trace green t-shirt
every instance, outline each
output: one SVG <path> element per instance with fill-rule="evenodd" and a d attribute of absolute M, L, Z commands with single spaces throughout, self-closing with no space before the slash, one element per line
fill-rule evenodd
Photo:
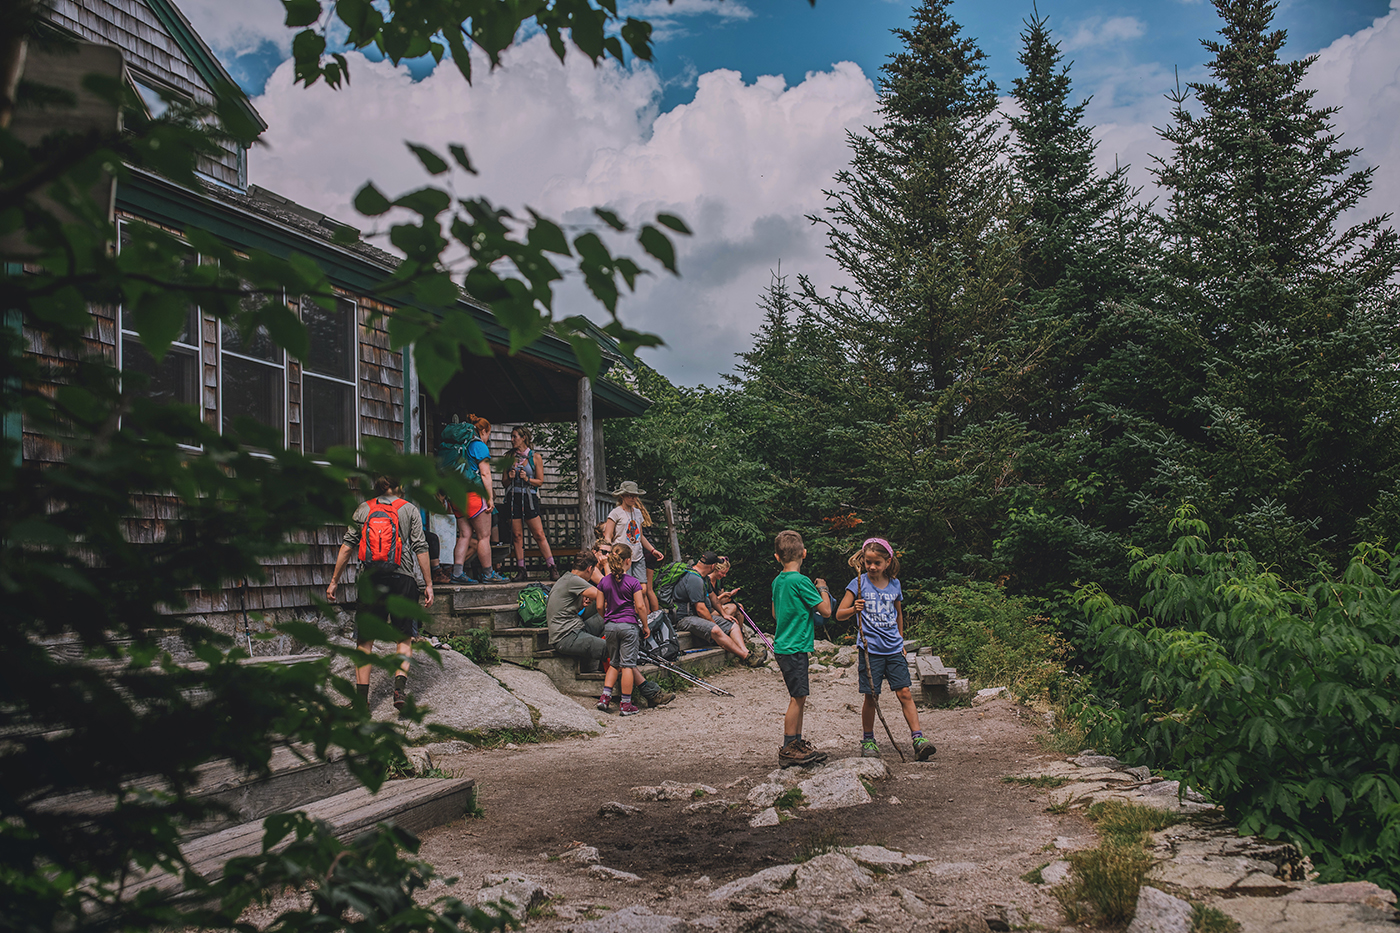
<path fill-rule="evenodd" d="M 774 650 L 776 654 L 810 653 L 814 647 L 814 627 L 810 613 L 821 603 L 822 598 L 814 583 L 799 571 L 785 571 L 779 573 L 772 583 L 772 593 L 776 624 Z"/>

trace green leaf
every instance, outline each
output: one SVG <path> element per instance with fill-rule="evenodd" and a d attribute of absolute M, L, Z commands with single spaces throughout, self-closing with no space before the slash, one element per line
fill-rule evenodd
<path fill-rule="evenodd" d="M 270 301 L 261 308 L 256 316 L 256 320 L 264 326 L 272 340 L 297 359 L 304 361 L 310 356 L 310 340 L 307 328 L 295 313 L 291 311 L 281 299 Z"/>
<path fill-rule="evenodd" d="M 657 214 L 657 222 L 671 230 L 684 235 L 691 235 L 692 232 L 682 219 L 675 215 L 664 213 Z"/>
<path fill-rule="evenodd" d="M 318 0 L 283 0 L 283 5 L 286 12 L 285 25 L 292 28 L 298 28 L 308 26 L 316 22 L 322 14 L 322 8 Z"/>
<path fill-rule="evenodd" d="M 472 175 L 478 174 L 470 160 L 466 149 L 463 145 L 454 143 L 449 145 L 449 151 L 459 166 Z"/>
<path fill-rule="evenodd" d="M 614 230 L 620 232 L 625 232 L 627 227 L 614 212 L 603 208 L 595 208 L 594 213 L 610 227 Z"/>
<path fill-rule="evenodd" d="M 668 270 L 674 274 L 679 274 L 676 265 L 674 248 L 668 237 L 655 227 L 648 224 L 643 227 L 638 239 L 640 244 L 646 252 L 658 260 Z"/>
<path fill-rule="evenodd" d="M 533 248 L 566 256 L 572 255 L 562 229 L 552 221 L 529 210 L 533 223 L 527 235 L 527 241 Z"/>
<path fill-rule="evenodd" d="M 429 148 L 418 144 L 406 143 L 407 147 L 414 153 L 427 171 L 434 176 L 446 173 L 449 169 L 448 163 Z"/>
<path fill-rule="evenodd" d="M 379 216 L 389 211 L 393 205 L 377 188 L 374 184 L 367 182 L 354 197 L 353 205 L 359 213 L 369 216 Z"/>
<path fill-rule="evenodd" d="M 596 341 L 585 335 L 569 334 L 567 338 L 584 373 L 591 379 L 596 379 L 602 362 L 602 352 Z"/>

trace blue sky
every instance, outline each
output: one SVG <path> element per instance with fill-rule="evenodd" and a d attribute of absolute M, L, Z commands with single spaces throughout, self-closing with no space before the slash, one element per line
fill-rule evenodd
<path fill-rule="evenodd" d="M 680 280 L 661 273 L 647 278 L 618 308 L 624 323 L 662 335 L 666 346 L 643 357 L 678 383 L 714 385 L 747 346 L 762 317 L 755 304 L 775 271 L 809 277 L 820 290 L 844 282 L 809 217 L 823 212 L 833 176 L 849 162 L 847 136 L 877 121 L 875 89 L 880 67 L 900 46 L 892 31 L 907 25 L 912 4 L 882 0 L 686 0 L 622 0 L 623 11 L 645 15 L 656 27 L 655 62 L 590 67 L 580 55 L 561 67 L 538 36 L 520 41 L 494 74 L 479 62 L 470 88 L 451 66 L 398 68 L 352 57 L 352 84 L 341 91 L 295 87 L 287 60 L 291 37 L 278 0 L 178 0 L 194 25 L 252 97 L 270 127 L 250 163 L 251 181 L 367 230 L 374 226 L 351 208 L 354 192 L 369 179 L 387 191 L 404 191 L 429 182 L 402 143 L 465 143 L 482 174 L 463 183 L 512 210 L 529 206 L 568 224 L 588 225 L 593 205 L 607 206 L 629 222 L 642 223 L 664 209 L 688 219 L 696 236 L 679 243 Z M 1200 44 L 1220 27 L 1214 8 L 1204 0 L 1115 3 L 1093 0 L 1045 0 L 1038 5 L 1069 60 L 1078 96 L 1093 95 L 1085 117 L 1097 130 L 1099 165 L 1126 164 L 1146 199 L 1155 196 L 1147 166 L 1167 149 L 1154 128 L 1168 123 L 1167 92 L 1176 80 L 1201 79 L 1208 55 Z M 1364 147 L 1360 164 L 1377 166 L 1375 193 L 1363 210 L 1368 217 L 1400 206 L 1400 9 L 1400 0 L 1293 0 L 1279 4 L 1274 26 L 1288 30 L 1287 56 L 1321 55 L 1309 78 L 1320 104 L 1342 107 L 1337 123 L 1348 144 Z M 952 15 L 985 52 L 988 72 L 1005 93 L 1019 73 L 1019 35 L 1032 9 L 1030 0 L 956 0 Z M 562 290 L 558 311 L 602 317 L 599 307 L 572 280 Z"/>

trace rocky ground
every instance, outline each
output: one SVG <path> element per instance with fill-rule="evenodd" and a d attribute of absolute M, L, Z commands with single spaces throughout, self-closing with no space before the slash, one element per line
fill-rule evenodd
<path fill-rule="evenodd" d="M 1334 929 L 1360 933 L 1398 930 L 1386 893 L 1369 887 L 1322 888 L 1302 880 L 1306 867 L 1282 847 L 1232 848 L 1238 840 L 1205 803 L 1179 800 L 1174 786 L 1101 758 L 1067 760 L 1038 741 L 1045 728 L 1040 717 L 1001 697 L 973 708 L 920 710 L 924 730 L 939 748 L 930 762 L 902 761 L 881 730 L 882 762 L 858 759 L 859 718 L 853 670 L 834 667 L 814 675 L 804 734 L 831 759 L 814 771 L 776 768 L 786 691 L 776 670 L 732 668 L 710 678 L 733 698 L 690 689 L 668 706 L 623 719 L 582 709 L 602 734 L 489 750 L 433 746 L 432 766 L 477 779 L 482 815 L 426 833 L 422 854 L 456 883 L 433 889 L 468 899 L 508 898 L 522 906 L 527 930 L 589 933 L 826 931 L 888 929 L 967 931 L 1062 928 L 1065 921 L 1049 889 L 1064 870 L 1063 853 L 1096 845 L 1096 834 L 1082 814 L 1087 803 L 1116 796 L 1187 812 L 1194 820 L 1158 835 L 1156 856 L 1191 869 L 1160 869 L 1155 885 L 1195 902 L 1247 902 L 1248 910 L 1232 911 L 1248 933 Z M 1180 901 L 1167 896 L 1151 925 L 1140 923 L 1134 932 L 1181 930 Z M 896 704 L 886 697 L 885 715 L 908 756 L 908 733 Z"/>

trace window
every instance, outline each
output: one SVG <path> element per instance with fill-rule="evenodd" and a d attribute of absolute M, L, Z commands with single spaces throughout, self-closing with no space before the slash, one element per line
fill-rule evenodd
<path fill-rule="evenodd" d="M 335 309 L 329 312 L 304 296 L 301 301 L 302 318 L 308 330 L 310 352 L 303 369 L 302 418 L 304 452 L 310 454 L 324 453 L 333 446 L 355 446 L 356 428 L 357 317 L 355 303 L 337 298 Z"/>
<path fill-rule="evenodd" d="M 126 390 L 161 402 L 194 405 L 200 404 L 200 315 L 197 306 L 190 304 L 184 326 L 159 364 L 142 344 L 125 307 L 120 310 L 120 366 L 124 372 L 144 374 L 145 380 L 132 380 L 123 385 Z M 123 224 L 119 234 L 119 249 L 124 249 L 131 240 L 127 226 Z M 197 261 L 192 253 L 187 261 Z"/>
<path fill-rule="evenodd" d="M 246 339 L 229 322 L 221 322 L 221 408 L 223 433 L 231 432 L 235 418 L 250 418 L 276 430 L 285 438 L 287 417 L 285 403 L 285 354 L 271 339 L 264 327 L 260 326 Z M 252 310 L 268 301 L 265 295 L 258 295 L 243 300 L 244 310 Z"/>

